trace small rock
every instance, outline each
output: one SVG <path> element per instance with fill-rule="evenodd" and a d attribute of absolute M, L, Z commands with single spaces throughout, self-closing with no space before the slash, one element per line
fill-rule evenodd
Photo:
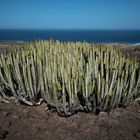
<path fill-rule="evenodd" d="M 108 118 L 108 113 L 106 112 L 100 112 L 99 115 L 100 118 Z"/>
<path fill-rule="evenodd" d="M 3 112 L 3 114 L 2 112 L 3 116 L 8 117 L 6 116 L 10 115 L 10 112 Z"/>
<path fill-rule="evenodd" d="M 122 113 L 120 109 L 117 108 L 113 110 L 110 114 L 112 116 L 116 118 L 119 118 L 120 117 Z"/>
<path fill-rule="evenodd" d="M 0 139 L 2 139 L 6 138 L 6 136 L 8 133 L 8 131 L 4 130 L 3 131 L 0 127 Z"/>
<path fill-rule="evenodd" d="M 9 128 L 11 126 L 11 122 L 6 122 L 4 123 L 2 128 L 5 129 Z"/>
<path fill-rule="evenodd" d="M 133 133 L 133 136 L 138 139 L 140 139 L 140 135 L 137 133 Z"/>
<path fill-rule="evenodd" d="M 138 129 L 137 132 L 140 133 L 140 129 Z"/>

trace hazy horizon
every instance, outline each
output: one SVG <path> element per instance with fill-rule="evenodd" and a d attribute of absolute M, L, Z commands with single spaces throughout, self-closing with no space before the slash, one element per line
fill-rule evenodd
<path fill-rule="evenodd" d="M 130 30 L 134 31 L 132 30 L 136 31 L 140 31 L 140 29 L 85 29 L 87 28 L 83 29 L 77 29 L 79 28 L 71 29 L 68 28 L 66 29 L 61 28 L 63 29 L 59 28 L 58 29 L 56 28 L 57 29 L 53 28 L 52 29 L 50 28 L 47 29 L 43 28 L 42 29 L 40 28 L 41 29 L 37 28 L 32 29 L 34 28 L 24 28 L 26 29 L 22 28 L 0 28 L 0 30 L 53 30 L 51 31 L 56 30 L 72 30 L 70 31 L 75 30 L 81 31 L 79 30 L 83 30 L 87 31 L 85 30 L 89 31 L 87 30 L 92 31 L 132 31 Z"/>
<path fill-rule="evenodd" d="M 64 30 L 69 31 L 75 31 L 73 30 L 77 31 L 75 30 L 79 31 L 81 30 L 85 31 L 83 30 L 88 31 L 140 31 L 140 29 L 62 29 L 64 28 L 60 29 L 59 28 L 57 29 L 58 28 L 54 29 L 56 28 L 50 29 L 49 28 L 47 29 L 43 28 L 45 29 L 41 28 L 43 29 L 35 28 L 36 29 L 30 28 L 24 28 L 26 29 L 22 28 L 8 28 L 10 29 L 7 28 L 3 29 L 5 28 L 0 28 L 0 30 L 47 30 L 45 31 L 49 30 L 53 31 L 54 30 L 61 30 L 66 31 Z"/>

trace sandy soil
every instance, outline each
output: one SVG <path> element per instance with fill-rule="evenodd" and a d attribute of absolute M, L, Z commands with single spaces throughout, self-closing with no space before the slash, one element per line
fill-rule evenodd
<path fill-rule="evenodd" d="M 46 110 L 47 106 L 44 102 L 39 106 L 32 107 L 24 105 L 13 103 L 0 103 L 0 140 L 57 140 L 114 140 L 140 140 L 140 104 L 134 103 L 126 108 L 117 108 L 108 114 L 109 113 L 101 112 L 97 115 L 90 113 L 84 113 L 80 112 L 72 116 L 67 118 L 61 117 L 53 110 Z M 140 57 L 140 46 L 131 46 L 123 44 L 117 45 L 120 49 L 126 53 L 128 53 L 133 56 L 136 56 Z M 12 43 L 14 45 L 18 43 L 22 44 L 24 42 L 0 42 L 0 49 L 4 49 L 11 46 Z"/>

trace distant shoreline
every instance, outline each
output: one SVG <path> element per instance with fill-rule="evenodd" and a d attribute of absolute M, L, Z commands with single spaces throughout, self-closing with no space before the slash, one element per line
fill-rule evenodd
<path fill-rule="evenodd" d="M 128 43 L 116 43 L 118 42 L 114 43 L 101 43 L 103 42 L 99 43 L 100 44 L 110 44 L 114 45 L 120 49 L 121 51 L 127 53 L 125 54 L 129 54 L 133 57 L 135 57 L 135 56 L 139 58 L 140 58 L 140 43 L 134 43 L 136 44 Z M 8 40 L 10 41 L 3 40 L 1 41 L 0 39 L 0 51 L 3 50 L 8 49 L 8 48 L 13 46 L 20 45 L 18 46 L 22 45 L 28 41 L 12 41 Z"/>

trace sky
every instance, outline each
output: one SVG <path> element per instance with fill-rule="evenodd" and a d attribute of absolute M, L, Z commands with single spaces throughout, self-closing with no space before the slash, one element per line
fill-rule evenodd
<path fill-rule="evenodd" d="M 0 29 L 91 29 L 140 29 L 140 0 L 0 0 Z"/>

